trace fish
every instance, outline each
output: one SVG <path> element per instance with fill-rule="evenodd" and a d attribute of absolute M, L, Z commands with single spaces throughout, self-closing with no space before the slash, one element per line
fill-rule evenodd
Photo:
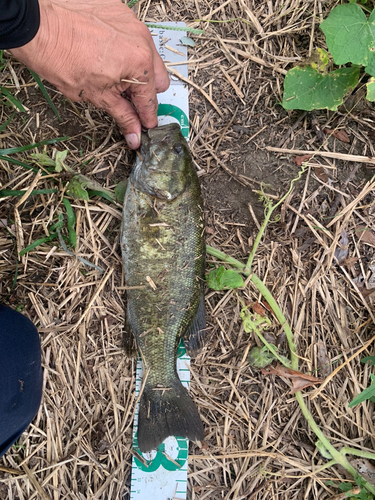
<path fill-rule="evenodd" d="M 188 145 L 177 122 L 150 129 L 142 133 L 141 146 L 133 169 L 130 175 L 124 199 L 121 239 L 122 258 L 126 285 L 126 320 L 124 336 L 124 347 L 130 353 L 134 337 L 137 350 L 143 361 L 143 390 L 140 398 L 137 437 L 138 447 L 142 453 L 154 450 L 169 436 L 183 437 L 193 441 L 202 441 L 204 437 L 204 428 L 196 406 L 179 379 L 176 368 L 177 350 L 182 338 L 189 356 L 197 356 L 204 344 L 206 323 L 204 303 L 205 261 L 204 219 L 201 189 Z"/>

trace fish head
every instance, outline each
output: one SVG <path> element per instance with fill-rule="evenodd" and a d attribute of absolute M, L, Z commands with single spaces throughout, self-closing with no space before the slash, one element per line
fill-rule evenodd
<path fill-rule="evenodd" d="M 142 133 L 141 146 L 132 175 L 132 180 L 136 187 L 142 191 L 163 200 L 170 201 L 174 199 L 184 192 L 186 188 L 188 174 L 191 162 L 191 155 L 186 141 L 181 132 L 180 126 L 176 123 L 171 123 L 147 131 Z"/>

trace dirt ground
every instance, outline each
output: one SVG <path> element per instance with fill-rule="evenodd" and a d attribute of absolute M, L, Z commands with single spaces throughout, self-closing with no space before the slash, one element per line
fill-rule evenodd
<path fill-rule="evenodd" d="M 369 384 L 373 368 L 359 359 L 374 354 L 374 312 L 372 292 L 372 265 L 375 243 L 373 161 L 363 162 L 361 156 L 374 157 L 375 117 L 373 105 L 366 102 L 362 89 L 352 92 L 337 112 L 286 112 L 281 106 L 284 73 L 308 55 L 314 47 L 326 47 L 319 26 L 331 7 L 322 1 L 232 0 L 223 3 L 185 0 L 138 2 L 138 17 L 147 22 L 184 21 L 191 27 L 205 29 L 205 35 L 193 36 L 197 46 L 189 49 L 189 78 L 197 87 L 189 86 L 191 150 L 199 171 L 205 206 L 207 244 L 245 263 L 264 217 L 264 202 L 260 201 L 260 189 L 276 203 L 287 191 L 300 169 L 297 150 L 338 154 L 338 158 L 315 154 L 286 200 L 273 215 L 257 250 L 252 269 L 272 293 L 293 332 L 301 372 L 330 380 L 313 400 L 314 386 L 303 389 L 303 399 L 317 423 L 336 450 L 353 447 L 362 453 L 361 464 L 349 450 L 348 458 L 354 468 L 366 469 L 375 485 L 373 452 L 375 443 L 374 403 L 368 401 L 350 409 L 347 404 Z M 45 235 L 60 213 L 65 213 L 62 200 L 66 178 L 61 172 L 43 176 L 0 157 L 0 189 L 36 189 L 56 189 L 54 193 L 31 195 L 21 205 L 17 196 L 2 197 L 0 204 L 0 300 L 24 312 L 37 326 L 41 336 L 45 377 L 43 405 L 31 426 L 0 462 L 0 499 L 130 499 L 131 435 L 134 408 L 135 360 L 125 358 L 121 342 L 124 319 L 124 281 L 118 247 L 121 205 L 93 195 L 88 202 L 69 198 L 76 215 L 77 247 L 75 253 L 104 270 L 86 266 L 63 250 L 58 239 L 39 246 L 19 258 L 18 251 Z M 315 445 L 318 439 L 304 417 L 286 377 L 267 376 L 247 363 L 248 349 L 262 343 L 255 333 L 246 333 L 240 315 L 243 304 L 261 303 L 272 324 L 264 334 L 284 356 L 291 358 L 284 329 L 249 279 L 240 291 L 214 291 L 207 288 L 206 305 L 208 316 L 207 345 L 191 365 L 191 394 L 198 407 L 206 432 L 205 443 L 189 445 L 188 499 L 192 500 L 331 499 L 340 492 L 339 484 L 353 482 L 351 475 L 338 465 L 324 467 L 328 460 Z M 17 113 L 5 98 L 0 101 L 1 124 L 12 116 L 10 123 L 0 133 L 0 148 L 18 147 L 66 135 L 65 141 L 9 156 L 35 167 L 28 153 L 68 149 L 67 164 L 111 190 L 130 173 L 134 160 L 112 119 L 90 105 L 70 102 L 45 81 L 45 86 L 61 117 L 59 121 L 26 68 L 5 54 L 6 64 L 0 76 L 0 83 L 28 109 Z M 323 144 L 318 128 L 345 131 L 348 143 L 323 131 Z M 210 104 L 201 89 L 218 105 L 221 115 Z M 219 262 L 208 255 L 208 269 Z"/>

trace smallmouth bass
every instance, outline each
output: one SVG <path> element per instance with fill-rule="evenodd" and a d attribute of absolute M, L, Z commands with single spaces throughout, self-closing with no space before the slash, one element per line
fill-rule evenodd
<path fill-rule="evenodd" d="M 129 180 L 125 196 L 121 236 L 121 246 L 127 290 L 127 306 L 124 342 L 129 351 L 130 341 L 129 334 L 134 335 L 137 348 L 143 360 L 144 386 L 140 401 L 138 425 L 138 447 L 143 452 L 152 451 L 169 436 L 185 437 L 191 440 L 203 440 L 204 430 L 197 409 L 187 391 L 182 385 L 176 371 L 176 360 L 179 341 L 183 337 L 187 353 L 193 356 L 198 353 L 204 343 L 205 313 L 203 296 L 205 257 L 203 206 L 198 178 L 193 166 L 190 151 L 178 124 L 173 123 L 149 130 L 142 134 L 142 146 Z"/>

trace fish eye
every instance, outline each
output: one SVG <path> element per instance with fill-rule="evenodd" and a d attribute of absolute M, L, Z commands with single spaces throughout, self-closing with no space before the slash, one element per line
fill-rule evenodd
<path fill-rule="evenodd" d="M 180 144 L 176 144 L 173 148 L 173 150 L 175 153 L 179 155 L 183 150 L 183 146 Z"/>

